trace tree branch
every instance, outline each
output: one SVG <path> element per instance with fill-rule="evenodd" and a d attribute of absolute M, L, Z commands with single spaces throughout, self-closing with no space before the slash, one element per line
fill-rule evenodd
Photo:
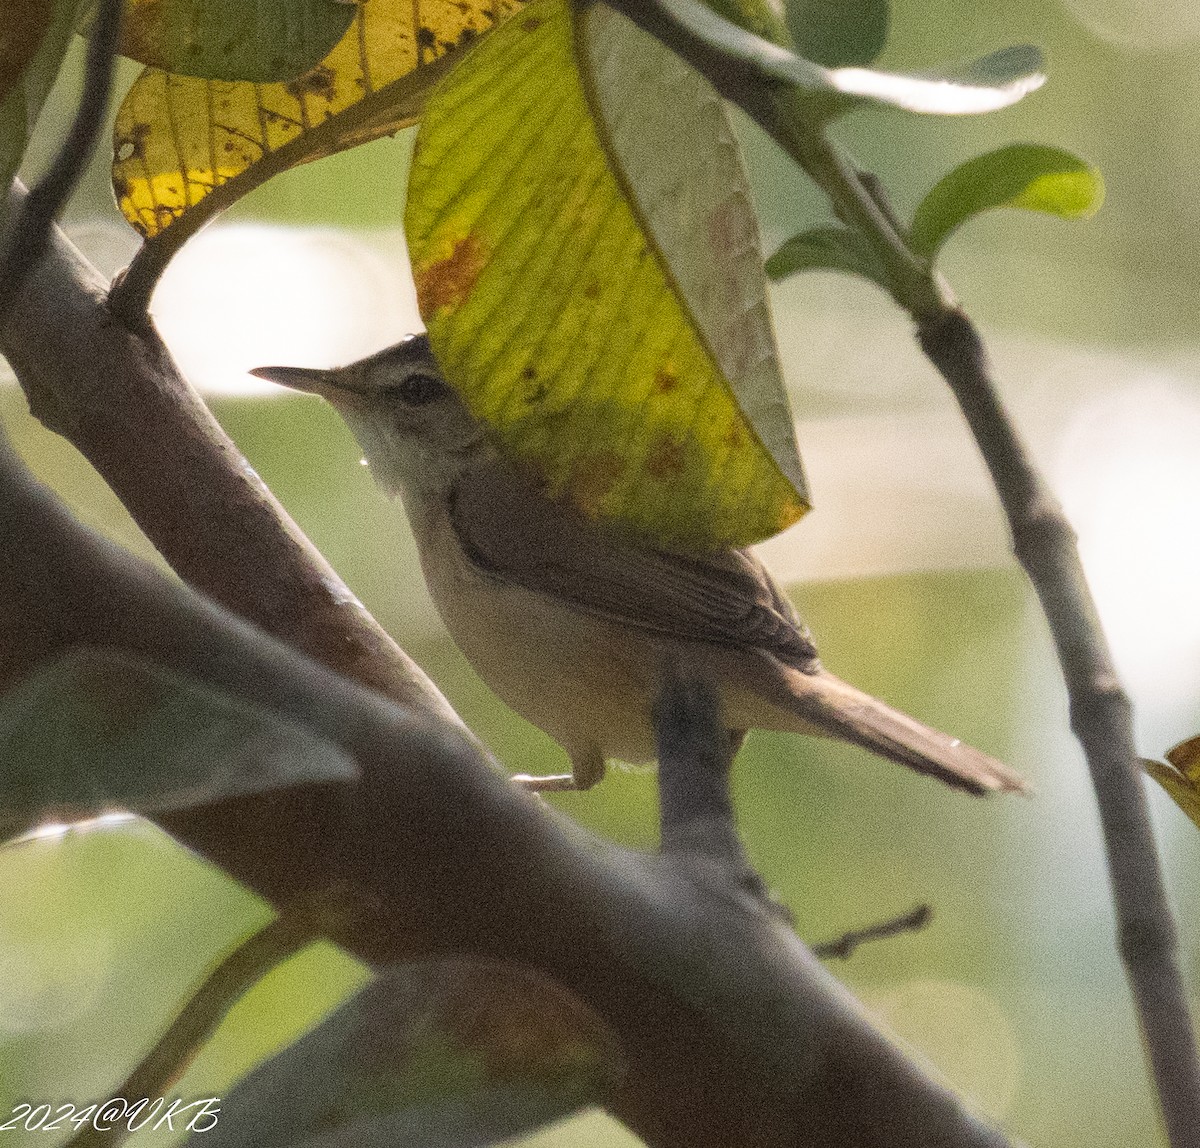
<path fill-rule="evenodd" d="M 691 878 L 667 857 L 642 855 L 595 841 L 504 781 L 461 728 L 418 711 L 404 710 L 311 662 L 84 529 L 4 449 L 0 452 L 0 681 L 12 681 L 71 644 L 100 644 L 131 651 L 306 724 L 351 752 L 363 772 L 358 783 L 310 786 L 227 800 L 159 818 L 168 831 L 278 906 L 336 887 L 359 908 L 331 931 L 332 939 L 374 964 L 451 951 L 518 961 L 552 976 L 585 1000 L 616 1031 L 629 1069 L 612 1110 L 654 1148 L 725 1148 L 732 1143 L 805 1148 L 1003 1148 L 1004 1137 L 984 1127 L 877 1032 L 792 933 L 768 915 Z"/>
<path fill-rule="evenodd" d="M 811 946 L 813 954 L 822 959 L 848 959 L 861 944 L 875 940 L 886 939 L 905 933 L 924 929 L 932 918 L 932 910 L 928 904 L 920 904 L 906 914 L 860 929 L 848 931 L 835 940 Z"/>
<path fill-rule="evenodd" d="M 180 373 L 150 324 L 133 333 L 113 319 L 107 308 L 104 283 L 92 266 L 56 231 L 45 260 L 0 326 L 0 348 L 18 375 L 34 414 L 47 426 L 70 440 L 103 476 L 141 528 L 180 576 L 236 613 L 346 675 L 398 701 L 453 721 L 459 720 L 436 688 L 371 616 L 267 488 Z"/>

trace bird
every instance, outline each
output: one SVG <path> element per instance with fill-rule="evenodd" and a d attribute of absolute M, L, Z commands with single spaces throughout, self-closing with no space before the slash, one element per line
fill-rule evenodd
<path fill-rule="evenodd" d="M 570 758 L 570 773 L 516 779 L 534 790 L 586 790 L 601 780 L 610 759 L 635 765 L 654 761 L 656 751 L 653 712 L 666 665 L 683 666 L 715 687 L 734 749 L 750 728 L 837 737 L 974 794 L 1025 790 L 1023 778 L 1002 762 L 887 705 L 823 668 L 809 631 L 759 558 L 749 549 L 680 553 L 588 518 L 571 504 L 549 496 L 528 469 L 508 458 L 444 376 L 424 334 L 418 334 L 348 365 L 329 369 L 284 366 L 256 367 L 253 376 L 325 398 L 348 424 L 378 485 L 391 497 L 399 496 L 409 520 L 430 595 L 450 634 L 481 678 L 506 704 L 556 741 Z"/>

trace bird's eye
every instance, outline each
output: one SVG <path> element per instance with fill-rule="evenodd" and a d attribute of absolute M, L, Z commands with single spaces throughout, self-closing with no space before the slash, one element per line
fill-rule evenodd
<path fill-rule="evenodd" d="M 408 406 L 423 406 L 447 393 L 446 384 L 436 375 L 429 373 L 415 373 L 407 376 L 394 388 L 394 393 Z"/>

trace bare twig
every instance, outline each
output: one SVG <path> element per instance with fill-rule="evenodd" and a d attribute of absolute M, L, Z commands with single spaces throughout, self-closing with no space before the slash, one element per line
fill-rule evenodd
<path fill-rule="evenodd" d="M 1171 1145 L 1200 1145 L 1200 1077 L 1192 1019 L 1177 960 L 1177 932 L 1164 887 L 1133 736 L 1130 701 L 1120 685 L 1079 557 L 1071 526 L 1028 455 L 998 397 L 982 342 L 963 312 L 950 310 L 922 320 L 917 330 L 921 346 L 950 385 L 990 471 L 1011 527 L 1015 553 L 1037 591 L 1057 650 L 1070 698 L 1071 725 L 1085 751 L 1101 818 L 1119 932 L 1119 945 L 1151 1062 Z"/>
<path fill-rule="evenodd" d="M 68 135 L 44 177 L 25 199 L 20 211 L 12 220 L 8 239 L 0 258 L 0 317 L 6 314 L 24 281 L 43 256 L 54 221 L 77 184 L 90 158 L 106 116 L 125 0 L 100 0 L 91 29 L 80 101 Z"/>
<path fill-rule="evenodd" d="M 812 953 L 822 959 L 848 959 L 861 944 L 875 940 L 886 939 L 908 932 L 918 931 L 926 927 L 932 918 L 932 908 L 927 904 L 921 904 L 903 915 L 857 930 L 848 931 L 836 940 L 812 945 Z"/>

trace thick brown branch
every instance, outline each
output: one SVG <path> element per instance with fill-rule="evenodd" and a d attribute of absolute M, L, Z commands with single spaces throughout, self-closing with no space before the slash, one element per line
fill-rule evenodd
<path fill-rule="evenodd" d="M 0 328 L 0 349 L 15 369 L 35 415 L 74 444 L 100 472 L 159 551 L 185 580 L 239 614 L 326 664 L 400 702 L 457 721 L 448 703 L 363 607 L 269 491 L 180 374 L 152 328 L 135 335 L 113 319 L 106 308 L 105 283 L 58 232 L 45 260 Z"/>
<path fill-rule="evenodd" d="M 1200 1079 L 1192 1020 L 1178 965 L 1176 929 L 1166 897 L 1134 743 L 1130 701 L 1120 686 L 1077 552 L 1074 532 L 1028 455 L 997 396 L 984 348 L 970 320 L 959 311 L 948 311 L 920 322 L 918 333 L 921 346 L 951 386 L 989 468 L 1010 523 L 1016 555 L 1035 586 L 1053 637 L 1069 694 L 1072 726 L 1085 751 L 1100 813 L 1119 930 L 1119 946 L 1133 992 L 1173 1147 L 1200 1144 Z"/>
<path fill-rule="evenodd" d="M 447 722 L 402 709 L 296 654 L 82 528 L 5 450 L 0 450 L 0 681 L 11 681 L 72 643 L 104 644 L 138 653 L 303 722 L 352 752 L 364 774 L 357 784 L 306 787 L 225 802 L 161 818 L 170 832 L 279 906 L 335 887 L 360 907 L 332 936 L 359 957 L 377 963 L 453 950 L 523 962 L 558 980 L 588 1002 L 616 1030 L 629 1070 L 612 1110 L 653 1146 L 699 1148 L 796 1146 L 800 1148 L 1000 1148 L 1007 1142 L 966 1115 L 960 1105 L 874 1030 L 788 929 L 738 899 L 689 880 L 671 858 L 639 855 L 591 840 L 501 779 L 466 734 Z"/>

